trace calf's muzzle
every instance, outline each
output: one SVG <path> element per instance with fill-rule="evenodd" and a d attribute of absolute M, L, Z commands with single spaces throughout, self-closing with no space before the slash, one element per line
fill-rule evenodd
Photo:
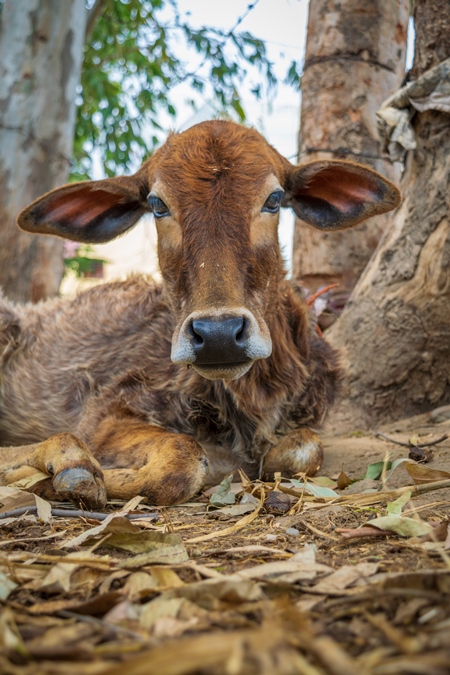
<path fill-rule="evenodd" d="M 260 326 L 252 313 L 243 307 L 233 311 L 215 310 L 208 312 L 193 312 L 183 321 L 179 329 L 174 332 L 171 359 L 176 364 L 192 365 L 197 372 L 208 379 L 236 379 L 249 370 L 255 360 L 267 358 L 271 354 L 272 344 L 266 324 Z"/>

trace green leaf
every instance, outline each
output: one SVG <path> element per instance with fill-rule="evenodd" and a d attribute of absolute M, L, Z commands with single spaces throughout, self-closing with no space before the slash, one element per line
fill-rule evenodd
<path fill-rule="evenodd" d="M 383 470 L 387 470 L 391 468 L 391 461 L 380 461 L 375 463 L 368 465 L 364 479 L 379 480 L 383 472 Z"/>
<path fill-rule="evenodd" d="M 406 462 L 407 463 L 414 463 L 412 459 L 411 461 L 408 457 L 404 458 L 399 458 L 393 462 L 392 462 L 389 473 L 387 473 L 386 478 L 386 482 L 388 481 L 397 467 Z"/>
<path fill-rule="evenodd" d="M 290 481 L 295 487 L 303 489 L 314 496 L 323 498 L 327 498 L 331 497 L 335 498 L 340 496 L 335 491 L 327 487 L 318 486 L 311 483 L 304 483 L 292 478 L 291 477 Z"/>
<path fill-rule="evenodd" d="M 308 482 L 310 482 L 314 484 L 319 486 L 332 488 L 336 487 L 336 481 L 326 476 L 316 476 L 308 478 Z"/>
<path fill-rule="evenodd" d="M 385 531 L 389 531 L 400 535 L 406 537 L 421 536 L 430 533 L 433 529 L 433 527 L 427 523 L 418 519 L 409 518 L 396 515 L 389 515 L 368 521 L 364 526 L 372 526 Z"/>
<path fill-rule="evenodd" d="M 229 474 L 231 475 L 225 477 L 220 484 L 217 491 L 211 495 L 210 500 L 210 504 L 214 506 L 219 507 L 234 504 L 235 502 L 235 494 L 230 491 L 231 484 L 233 479 L 233 474 Z"/>
<path fill-rule="evenodd" d="M 411 499 L 412 493 L 411 491 L 407 491 L 396 500 L 392 502 L 387 503 L 386 510 L 388 515 L 401 515 L 403 508 L 409 501 Z"/>

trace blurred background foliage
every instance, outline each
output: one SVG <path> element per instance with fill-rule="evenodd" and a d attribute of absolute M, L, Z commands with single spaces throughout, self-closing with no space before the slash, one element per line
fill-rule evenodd
<path fill-rule="evenodd" d="M 240 121 L 245 120 L 245 112 L 239 93 L 239 85 L 252 69 L 258 74 L 252 90 L 257 99 L 265 86 L 265 94 L 275 91 L 276 79 L 263 41 L 246 32 L 239 32 L 238 25 L 257 3 L 250 4 L 229 31 L 208 27 L 195 27 L 189 24 L 189 13 L 182 17 L 175 0 L 99 0 L 95 3 L 87 2 L 90 12 L 98 11 L 98 17 L 89 33 L 89 19 L 78 105 L 71 180 L 91 178 L 94 150 L 107 176 L 129 172 L 145 158 L 164 137 L 160 118 L 170 119 L 176 112 L 170 93 L 173 88 L 184 82 L 214 101 L 224 113 L 229 113 Z M 298 88 L 299 80 L 296 63 L 291 62 L 285 80 Z M 197 66 L 188 68 L 182 56 L 192 52 Z"/>

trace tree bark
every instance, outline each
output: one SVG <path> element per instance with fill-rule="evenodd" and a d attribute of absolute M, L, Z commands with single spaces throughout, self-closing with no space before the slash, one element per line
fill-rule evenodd
<path fill-rule="evenodd" d="M 410 0 L 310 0 L 305 68 L 302 80 L 302 102 L 299 147 L 301 162 L 331 158 L 345 158 L 367 164 L 394 181 L 399 178 L 399 171 L 381 158 L 375 114 L 383 101 L 399 87 L 404 77 L 407 30 Z M 381 216 L 353 230 L 321 233 L 297 219 L 294 238 L 294 276 L 313 292 L 321 286 L 339 282 L 338 292 L 348 296 L 378 243 L 387 221 L 386 216 Z"/>
<path fill-rule="evenodd" d="M 417 148 L 408 154 L 405 173 L 402 181 L 403 203 L 393 216 L 388 230 L 375 256 L 359 282 L 349 303 L 339 319 L 326 336 L 337 347 L 351 347 L 346 395 L 335 419 L 346 419 L 361 426 L 370 426 L 379 422 L 417 414 L 450 402 L 450 221 L 450 117 L 448 113 L 431 110 L 415 114 L 413 125 L 416 134 Z M 450 3 L 446 0 L 416 0 L 414 15 L 416 25 L 415 78 L 450 55 Z"/>
<path fill-rule="evenodd" d="M 76 92 L 80 76 L 85 31 L 86 13 L 84 0 L 5 0 L 0 27 L 0 195 L 0 286 L 9 298 L 16 300 L 33 302 L 57 294 L 63 272 L 62 241 L 53 237 L 34 236 L 21 232 L 15 224 L 15 219 L 22 208 L 47 191 L 67 181 L 74 133 Z"/>

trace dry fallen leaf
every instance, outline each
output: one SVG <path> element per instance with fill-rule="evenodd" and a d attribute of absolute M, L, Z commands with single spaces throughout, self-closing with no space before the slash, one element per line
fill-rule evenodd
<path fill-rule="evenodd" d="M 47 501 L 32 493 L 30 493 L 16 487 L 8 486 L 6 487 L 0 487 L 0 505 L 1 503 L 0 513 L 5 513 L 19 508 L 23 508 L 28 506 L 32 507 L 36 506 L 37 508 L 38 518 L 45 522 L 49 522 L 51 519 L 51 506 Z"/>
<path fill-rule="evenodd" d="M 408 492 L 406 492 L 393 502 L 388 502 L 386 506 L 386 511 L 388 515 L 400 515 L 404 507 L 409 501 L 411 498 L 412 494 L 409 490 Z"/>
<path fill-rule="evenodd" d="M 131 500 L 119 511 L 112 513 L 99 525 L 84 532 L 75 538 L 64 542 L 62 546 L 65 548 L 74 548 L 80 546 L 89 539 L 104 533 L 107 527 L 108 527 L 112 520 L 122 517 L 131 511 L 133 511 L 144 498 L 145 497 L 137 496 Z"/>
<path fill-rule="evenodd" d="M 346 488 L 350 485 L 352 481 L 351 480 L 344 471 L 343 469 L 342 469 L 337 479 L 337 486 L 339 490 L 342 490 Z"/>
<path fill-rule="evenodd" d="M 153 579 L 156 583 L 158 587 L 170 588 L 174 588 L 179 587 L 184 585 L 184 583 L 175 571 L 167 567 L 160 567 L 153 565 L 151 569 L 151 575 Z"/>
<path fill-rule="evenodd" d="M 280 583 L 292 584 L 301 581 L 309 581 L 315 579 L 318 574 L 328 574 L 332 572 L 332 568 L 324 564 L 299 562 L 291 560 L 271 562 L 242 570 L 236 573 L 236 576 Z"/>
<path fill-rule="evenodd" d="M 17 587 L 17 584 L 2 572 L 0 572 L 0 600 L 6 600 L 11 592 Z"/>
<path fill-rule="evenodd" d="M 317 546 L 314 544 L 306 544 L 303 548 L 292 556 L 291 560 L 299 563 L 312 564 L 316 563 L 316 554 Z"/>
<path fill-rule="evenodd" d="M 403 465 L 406 470 L 416 485 L 449 479 L 450 477 L 450 472 L 430 468 L 423 465 L 410 462 L 405 462 Z"/>
<path fill-rule="evenodd" d="M 186 540 L 186 543 L 197 543 L 207 541 L 219 537 L 228 536 L 238 531 L 247 526 L 256 518 L 260 511 L 264 502 L 264 491 L 261 489 L 261 501 L 255 511 L 245 516 L 232 526 L 203 535 Z"/>
<path fill-rule="evenodd" d="M 46 601 L 34 604 L 28 611 L 33 614 L 51 614 L 66 610 L 72 611 L 81 615 L 98 616 L 102 616 L 123 599 L 123 593 L 115 591 L 111 591 L 96 596 L 83 602 L 78 599 L 58 600 Z"/>
<path fill-rule="evenodd" d="M 158 584 L 151 574 L 142 571 L 138 571 L 129 575 L 123 589 L 124 593 L 126 593 L 131 600 L 137 600 L 143 597 L 156 588 Z"/>
<path fill-rule="evenodd" d="M 15 621 L 13 611 L 7 607 L 0 612 L 0 651 L 4 651 L 7 654 L 15 655 L 26 659 L 29 655 Z"/>
<path fill-rule="evenodd" d="M 279 515 L 287 513 L 291 507 L 291 500 L 288 494 L 275 490 L 271 490 L 267 495 L 264 504 L 265 508 L 267 512 L 275 515 Z"/>
<path fill-rule="evenodd" d="M 431 525 L 417 518 L 410 518 L 394 514 L 373 519 L 364 524 L 367 527 L 374 527 L 381 530 L 392 532 L 401 536 L 408 537 L 421 536 L 430 533 L 433 529 Z"/>
<path fill-rule="evenodd" d="M 209 513 L 214 515 L 218 514 L 223 515 L 231 517 L 241 516 L 247 513 L 253 512 L 256 508 L 258 504 L 250 503 L 242 503 L 241 503 L 226 507 L 218 509 L 213 512 Z"/>
<path fill-rule="evenodd" d="M 340 496 L 334 490 L 326 486 L 319 485 L 312 482 L 301 482 L 297 480 L 292 478 L 290 480 L 291 484 L 300 489 L 304 490 L 308 493 L 316 497 L 321 498 L 336 498 Z"/>
<path fill-rule="evenodd" d="M 163 617 L 176 617 L 182 605 L 185 601 L 184 598 L 168 598 L 164 596 L 161 596 L 145 604 L 141 609 L 139 620 L 141 627 L 149 630 L 157 620 Z"/>
<path fill-rule="evenodd" d="M 48 480 L 49 475 L 36 469 L 35 468 L 31 474 L 19 480 L 12 483 L 9 483 L 8 487 L 13 488 L 19 488 L 23 490 L 27 490 L 34 485 L 39 482 L 43 480 Z"/>
<path fill-rule="evenodd" d="M 188 561 L 189 557 L 180 534 L 155 532 L 151 532 L 144 532 L 139 535 L 139 543 L 133 543 L 132 537 L 130 542 L 130 535 L 126 535 L 123 542 L 123 535 L 117 535 L 119 538 L 118 543 L 112 544 L 117 548 L 121 548 L 125 550 L 140 550 L 144 549 L 144 552 L 123 560 L 118 566 L 122 569 L 130 569 L 140 567 L 146 565 L 162 563 L 169 564 L 178 564 Z M 111 540 L 109 539 L 104 545 L 108 545 Z"/>
<path fill-rule="evenodd" d="M 378 567 L 378 563 L 368 563 L 364 562 L 354 565 L 344 565 L 324 579 L 320 580 L 314 587 L 314 591 L 326 594 L 338 592 L 352 585 L 359 580 L 374 575 L 377 571 Z"/>
<path fill-rule="evenodd" d="M 264 597 L 263 593 L 259 585 L 248 579 L 239 578 L 238 575 L 223 575 L 219 578 L 214 578 L 188 584 L 168 592 L 171 597 L 183 597 L 201 605 L 205 601 L 209 604 L 209 598 L 213 598 L 233 603 L 251 602 L 259 600 Z"/>

